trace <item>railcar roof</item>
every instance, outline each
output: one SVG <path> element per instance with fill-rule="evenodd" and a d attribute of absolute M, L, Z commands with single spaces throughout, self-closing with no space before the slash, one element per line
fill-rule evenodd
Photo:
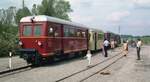
<path fill-rule="evenodd" d="M 104 32 L 102 30 L 94 28 L 90 28 L 89 31 L 100 32 Z"/>
<path fill-rule="evenodd" d="M 47 21 L 57 23 L 70 25 L 79 27 L 88 28 L 90 28 L 86 26 L 81 24 L 69 21 L 64 20 L 57 18 L 49 16 L 43 15 L 39 15 L 37 16 L 30 16 L 24 17 L 19 21 L 22 22 L 31 22 L 31 19 L 34 18 L 33 20 L 36 22 Z"/>

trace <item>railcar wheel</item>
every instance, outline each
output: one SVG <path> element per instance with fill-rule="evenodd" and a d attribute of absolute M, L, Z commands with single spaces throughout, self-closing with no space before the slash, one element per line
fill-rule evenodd
<path fill-rule="evenodd" d="M 31 63 L 35 66 L 41 66 L 42 64 L 42 59 L 40 55 L 39 54 L 35 54 L 35 60 Z"/>

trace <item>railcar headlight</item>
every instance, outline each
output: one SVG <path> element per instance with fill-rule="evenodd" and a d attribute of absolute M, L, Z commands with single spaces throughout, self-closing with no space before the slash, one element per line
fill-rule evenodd
<path fill-rule="evenodd" d="M 24 44 L 20 41 L 19 40 L 19 45 L 22 46 Z"/>
<path fill-rule="evenodd" d="M 38 42 L 38 45 L 41 46 L 42 46 L 42 44 L 39 40 Z"/>

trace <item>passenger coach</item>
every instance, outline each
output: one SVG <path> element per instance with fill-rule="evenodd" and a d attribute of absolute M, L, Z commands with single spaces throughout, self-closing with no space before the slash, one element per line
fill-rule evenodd
<path fill-rule="evenodd" d="M 25 59 L 28 63 L 37 64 L 41 63 L 42 60 L 53 58 L 55 56 L 66 56 L 70 53 L 74 53 L 85 52 L 88 48 L 88 29 L 86 26 L 71 22 L 48 16 L 42 15 L 38 16 L 28 16 L 21 19 L 19 27 L 19 40 L 20 38 L 19 44 L 21 48 L 20 50 L 21 54 L 21 57 Z"/>
<path fill-rule="evenodd" d="M 119 46 L 117 45 L 121 44 L 121 40 L 120 35 L 110 32 L 105 32 L 104 34 L 104 38 L 108 40 L 110 43 L 113 39 L 115 42 L 115 46 Z"/>

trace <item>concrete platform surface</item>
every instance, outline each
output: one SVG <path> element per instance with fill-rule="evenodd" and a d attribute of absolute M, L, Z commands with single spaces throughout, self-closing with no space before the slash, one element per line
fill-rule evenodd
<path fill-rule="evenodd" d="M 136 49 L 134 48 L 129 48 L 129 54 L 125 57 L 124 57 L 108 68 L 102 71 L 105 72 L 109 72 L 109 74 L 104 75 L 100 73 L 97 74 L 84 81 L 85 82 L 150 82 L 150 46 L 143 46 L 141 50 L 141 60 L 135 60 L 137 59 L 136 54 Z M 86 68 L 87 64 L 88 63 L 86 59 L 82 58 L 78 58 L 76 59 L 68 60 L 57 63 L 50 65 L 43 66 L 41 67 L 35 68 L 31 70 L 26 71 L 11 75 L 1 78 L 0 77 L 0 82 L 55 82 L 56 80 L 68 75 L 69 75 L 82 69 Z M 108 59 L 104 57 L 103 56 L 101 53 L 98 53 L 98 54 L 92 57 L 92 63 L 93 65 L 100 62 L 105 59 Z M 74 79 L 70 80 L 71 79 L 67 80 L 67 79 L 61 82 L 78 82 L 82 76 L 83 77 L 84 77 L 89 74 L 87 73 L 84 74 L 86 75 L 78 76 L 79 78 Z M 115 52 L 111 52 L 111 51 L 108 52 L 109 56 L 108 58 L 120 52 L 120 49 L 116 49 Z M 101 66 L 97 67 L 93 68 L 95 69 L 100 69 Z"/>

